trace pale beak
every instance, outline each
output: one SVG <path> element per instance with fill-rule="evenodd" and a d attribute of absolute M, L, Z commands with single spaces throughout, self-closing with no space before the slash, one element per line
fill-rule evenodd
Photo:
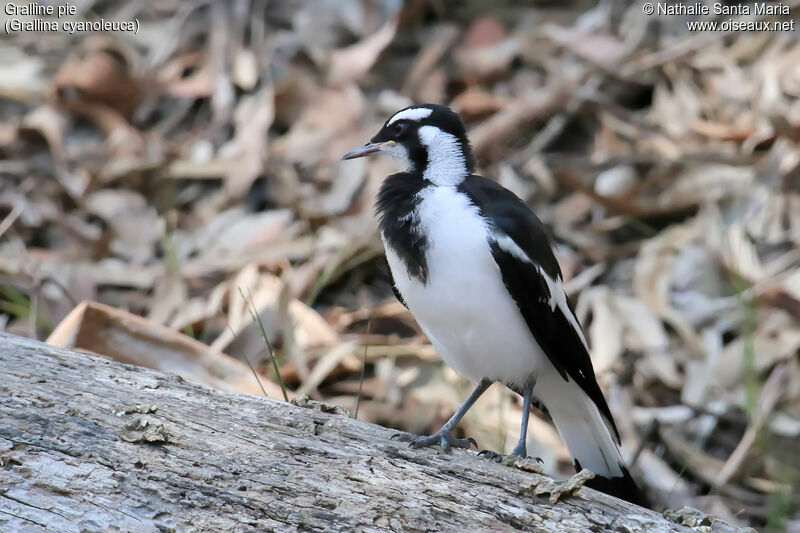
<path fill-rule="evenodd" d="M 341 159 L 346 160 L 363 157 L 373 153 L 379 152 L 383 147 L 390 147 L 394 145 L 396 141 L 390 140 L 388 141 L 375 143 L 375 142 L 365 144 L 350 151 L 343 155 Z"/>

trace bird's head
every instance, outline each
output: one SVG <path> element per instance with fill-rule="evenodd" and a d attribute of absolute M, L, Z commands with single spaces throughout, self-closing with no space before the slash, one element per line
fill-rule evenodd
<path fill-rule="evenodd" d="M 392 115 L 377 134 L 367 143 L 345 154 L 342 159 L 353 159 L 376 153 L 388 154 L 401 161 L 410 171 L 418 174 L 436 185 L 455 185 L 472 172 L 474 163 L 465 128 L 459 116 L 447 106 L 431 104 L 406 107 Z"/>

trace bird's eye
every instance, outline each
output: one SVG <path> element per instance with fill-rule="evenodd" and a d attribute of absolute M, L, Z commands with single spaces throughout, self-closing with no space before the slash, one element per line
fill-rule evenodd
<path fill-rule="evenodd" d="M 408 126 L 408 124 L 404 122 L 397 122 L 392 126 L 392 130 L 395 136 L 399 136 L 405 132 Z"/>

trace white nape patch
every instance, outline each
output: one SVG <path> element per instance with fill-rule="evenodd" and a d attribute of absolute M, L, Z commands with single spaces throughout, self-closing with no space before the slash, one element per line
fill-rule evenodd
<path fill-rule="evenodd" d="M 589 347 L 582 329 L 570 309 L 566 298 L 566 294 L 561 279 L 554 279 L 547 274 L 542 268 L 529 258 L 522 248 L 518 246 L 511 237 L 504 233 L 494 230 L 491 235 L 500 248 L 514 257 L 519 260 L 534 265 L 547 284 L 550 295 L 549 305 L 553 311 L 558 307 L 561 312 L 567 319 L 572 327 L 577 333 L 585 348 L 589 351 Z"/>
<path fill-rule="evenodd" d="M 431 115 L 433 111 L 431 108 L 423 107 L 412 108 L 406 109 L 395 114 L 386 124 L 390 125 L 397 121 L 405 119 L 408 120 L 418 121 Z"/>
<path fill-rule="evenodd" d="M 434 126 L 427 125 L 419 128 L 419 134 L 420 142 L 427 147 L 428 157 L 427 165 L 423 173 L 423 177 L 432 183 L 439 186 L 455 186 L 462 182 L 467 174 L 466 162 L 463 154 L 463 150 L 457 137 Z"/>

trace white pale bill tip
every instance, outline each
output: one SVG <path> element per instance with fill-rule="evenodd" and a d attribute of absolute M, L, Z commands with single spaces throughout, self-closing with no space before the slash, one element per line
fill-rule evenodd
<path fill-rule="evenodd" d="M 383 148 L 392 146 L 396 143 L 390 140 L 385 142 L 375 143 L 368 143 L 362 146 L 356 148 L 348 152 L 342 156 L 343 161 L 362 157 L 378 152 Z"/>

